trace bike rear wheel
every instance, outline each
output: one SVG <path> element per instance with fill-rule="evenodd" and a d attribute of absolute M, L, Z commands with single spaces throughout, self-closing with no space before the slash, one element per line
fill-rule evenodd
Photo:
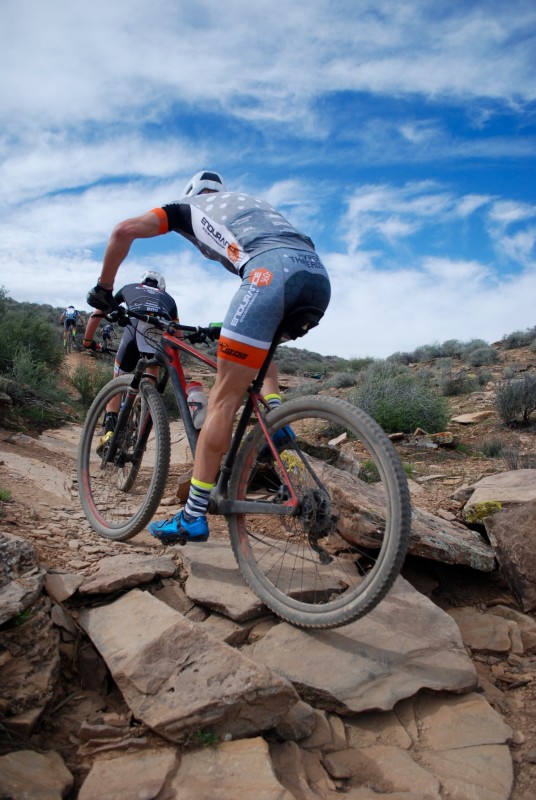
<path fill-rule="evenodd" d="M 83 510 L 93 529 L 103 537 L 119 541 L 126 541 L 142 530 L 152 518 L 160 502 L 168 477 L 171 450 L 169 425 L 163 399 L 150 381 L 143 380 L 126 420 L 122 418 L 121 429 L 117 431 L 117 451 L 112 461 L 107 463 L 106 456 L 111 443 L 102 441 L 105 434 L 103 426 L 106 407 L 111 400 L 119 395 L 123 399 L 132 379 L 128 374 L 111 380 L 97 395 L 88 412 L 82 433 L 78 455 L 78 489 Z"/>
<path fill-rule="evenodd" d="M 380 426 L 360 409 L 339 398 L 317 396 L 291 400 L 265 417 L 272 437 L 278 431 L 280 457 L 299 502 L 294 515 L 241 513 L 230 515 L 228 521 L 233 551 L 243 576 L 256 595 L 277 615 L 295 625 L 306 628 L 331 628 L 344 625 L 370 612 L 385 596 L 398 576 L 407 550 L 411 524 L 411 506 L 406 477 L 394 447 Z M 244 441 L 237 456 L 229 486 L 229 499 L 266 501 L 279 504 L 289 498 L 289 490 L 281 469 L 270 452 L 258 423 Z M 293 433 L 289 437 L 281 430 L 290 425 Z"/>

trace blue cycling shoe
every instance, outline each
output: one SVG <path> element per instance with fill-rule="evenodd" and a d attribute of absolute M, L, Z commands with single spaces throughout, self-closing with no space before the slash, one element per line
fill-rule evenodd
<path fill-rule="evenodd" d="M 198 517 L 190 521 L 186 521 L 183 517 L 182 511 L 169 520 L 163 520 L 159 522 L 152 522 L 148 526 L 151 535 L 159 540 L 164 544 L 180 544 L 184 545 L 188 542 L 206 542 L 209 536 L 209 532 L 207 520 L 205 516 Z"/>
<path fill-rule="evenodd" d="M 280 452 L 290 445 L 294 441 L 296 440 L 296 435 L 289 424 L 275 432 L 272 439 L 278 451 Z M 258 460 L 262 462 L 270 461 L 272 457 L 272 453 L 268 445 L 264 445 L 259 453 Z"/>
<path fill-rule="evenodd" d="M 279 450 L 284 449 L 284 447 L 290 444 L 296 440 L 296 436 L 290 425 L 287 425 L 280 429 L 273 435 L 272 440 L 278 449 Z"/>

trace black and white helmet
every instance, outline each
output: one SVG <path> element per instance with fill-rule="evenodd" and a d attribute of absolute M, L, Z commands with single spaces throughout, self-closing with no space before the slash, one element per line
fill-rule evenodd
<path fill-rule="evenodd" d="M 225 191 L 223 180 L 218 173 L 210 171 L 202 170 L 194 175 L 184 188 L 182 197 L 193 197 L 201 194 L 205 191 L 218 192 Z"/>
<path fill-rule="evenodd" d="M 141 284 L 153 287 L 165 291 L 166 287 L 166 282 L 164 276 L 160 273 L 156 271 L 150 270 L 146 270 L 142 275 L 140 282 Z"/>

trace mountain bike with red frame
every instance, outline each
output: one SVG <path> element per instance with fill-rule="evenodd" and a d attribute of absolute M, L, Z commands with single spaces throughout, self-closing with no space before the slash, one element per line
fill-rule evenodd
<path fill-rule="evenodd" d="M 271 611 L 293 624 L 305 628 L 331 628 L 344 625 L 368 613 L 386 595 L 398 575 L 407 551 L 411 522 L 411 504 L 406 478 L 395 448 L 379 425 L 359 408 L 341 398 L 323 395 L 297 397 L 270 411 L 260 391 L 269 364 L 281 339 L 297 338 L 322 315 L 312 308 L 298 309 L 283 321 L 258 375 L 249 388 L 211 498 L 209 514 L 225 517 L 234 555 L 246 582 Z M 218 335 L 218 328 L 186 326 L 157 317 L 120 311 L 108 316 L 114 322 L 122 314 L 122 325 L 132 317 L 149 324 L 146 336 L 157 345 L 153 359 L 140 359 L 134 372 L 111 380 L 96 396 L 84 424 L 78 454 L 78 483 L 82 509 L 95 531 L 107 538 L 124 542 L 146 528 L 166 491 L 174 491 L 175 485 L 168 485 L 171 446 L 170 425 L 162 394 L 170 382 L 191 454 L 195 454 L 198 432 L 193 424 L 187 401 L 185 374 L 180 356 L 188 356 L 215 371 L 216 361 L 193 345 L 210 344 Z M 112 435 L 103 443 L 103 423 L 106 407 L 119 394 L 121 409 Z M 146 369 L 156 364 L 160 369 L 156 380 Z M 377 482 L 368 482 L 373 471 Z"/>

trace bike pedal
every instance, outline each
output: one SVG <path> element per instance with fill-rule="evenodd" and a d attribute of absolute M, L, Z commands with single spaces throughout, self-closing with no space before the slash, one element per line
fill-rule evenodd
<path fill-rule="evenodd" d="M 100 438 L 98 446 L 96 452 L 98 456 L 103 456 L 106 446 L 113 436 L 113 431 L 108 431 L 105 435 Z"/>
<path fill-rule="evenodd" d="M 189 540 L 186 536 L 176 535 L 171 535 L 166 535 L 164 539 L 159 539 L 160 543 L 166 546 L 171 546 L 176 545 L 185 546 Z"/>

